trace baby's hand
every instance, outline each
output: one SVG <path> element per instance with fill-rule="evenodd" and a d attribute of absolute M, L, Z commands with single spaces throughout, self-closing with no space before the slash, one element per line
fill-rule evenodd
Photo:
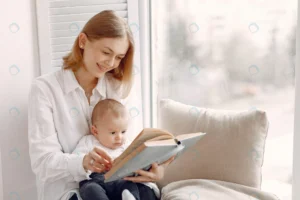
<path fill-rule="evenodd" d="M 111 160 L 112 160 L 110 156 L 103 150 L 101 148 L 95 147 L 94 148 L 94 149 L 85 155 L 83 159 L 83 167 L 86 171 L 90 170 L 88 171 L 94 172 L 101 173 L 106 170 L 110 168 L 112 164 Z"/>

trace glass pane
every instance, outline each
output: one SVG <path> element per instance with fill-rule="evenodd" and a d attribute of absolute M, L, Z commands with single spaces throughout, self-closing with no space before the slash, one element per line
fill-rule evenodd
<path fill-rule="evenodd" d="M 288 1 L 282 0 L 273 1 L 269 0 L 261 1 L 237 0 L 166 0 L 162 1 L 152 0 L 151 22 L 152 30 L 152 68 L 154 76 L 153 100 L 156 107 L 158 99 L 169 98 L 189 105 L 219 109 L 245 110 L 250 109 L 266 110 L 270 124 L 266 145 L 263 172 L 262 190 L 274 193 L 282 200 L 291 200 L 292 174 L 292 161 L 294 108 L 295 50 L 296 34 L 297 0 Z M 155 127 L 158 119 L 153 118 Z M 156 108 L 153 116 L 157 116 Z"/>

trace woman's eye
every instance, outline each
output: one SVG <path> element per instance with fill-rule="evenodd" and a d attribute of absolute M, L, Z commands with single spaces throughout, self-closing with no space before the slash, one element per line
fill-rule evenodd
<path fill-rule="evenodd" d="M 110 53 L 106 52 L 102 52 L 107 55 Z"/>
<path fill-rule="evenodd" d="M 122 133 L 126 133 L 126 131 L 122 131 Z"/>
<path fill-rule="evenodd" d="M 115 132 L 111 132 L 111 134 L 115 134 Z"/>
<path fill-rule="evenodd" d="M 123 59 L 119 57 L 118 57 L 119 60 Z"/>

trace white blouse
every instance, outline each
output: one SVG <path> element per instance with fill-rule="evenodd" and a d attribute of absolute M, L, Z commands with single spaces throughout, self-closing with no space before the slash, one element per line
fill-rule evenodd
<path fill-rule="evenodd" d="M 81 138 L 85 135 L 89 134 L 89 127 L 92 111 L 96 103 L 100 100 L 110 98 L 117 100 L 126 106 L 128 99 L 121 99 L 121 85 L 119 80 L 113 78 L 111 74 L 107 73 L 99 79 L 97 85 L 93 90 L 90 99 L 90 105 L 82 87 L 79 84 L 75 77 L 74 73 L 70 70 L 62 69 L 58 71 L 38 77 L 33 81 L 29 96 L 28 111 L 28 130 L 29 150 L 32 170 L 35 174 L 39 200 L 67 200 L 72 196 L 73 192 L 78 193 L 79 181 L 86 179 L 86 173 L 82 165 L 84 154 L 78 155 L 72 153 Z"/>

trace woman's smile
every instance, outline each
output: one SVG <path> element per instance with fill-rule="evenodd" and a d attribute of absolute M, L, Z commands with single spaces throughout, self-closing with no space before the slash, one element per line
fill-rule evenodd
<path fill-rule="evenodd" d="M 105 68 L 97 63 L 97 65 L 100 70 L 100 71 L 105 72 L 107 70 Z"/>

